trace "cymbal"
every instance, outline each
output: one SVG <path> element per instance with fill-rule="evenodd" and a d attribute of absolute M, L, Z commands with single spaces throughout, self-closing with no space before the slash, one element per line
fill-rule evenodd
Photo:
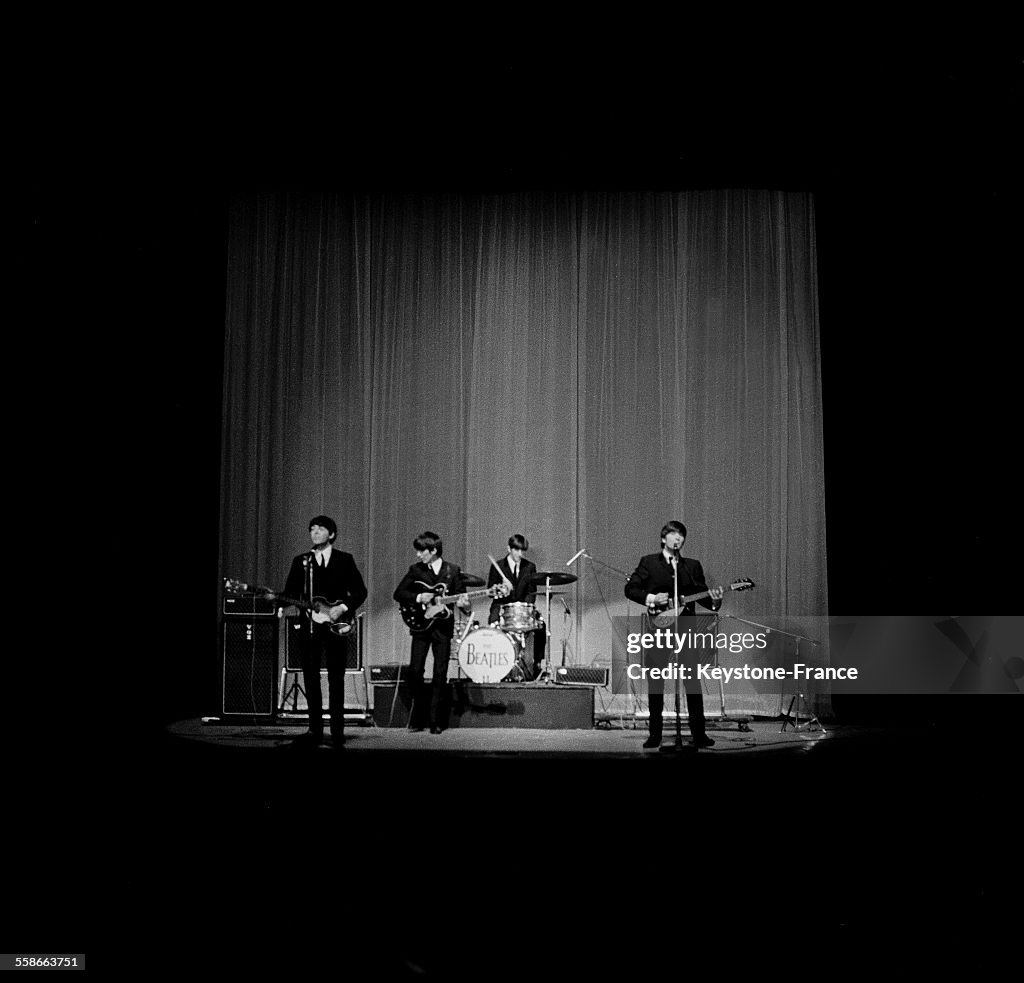
<path fill-rule="evenodd" d="M 578 578 L 574 575 L 558 571 L 551 572 L 538 572 L 528 580 L 531 583 L 536 583 L 542 585 L 549 581 L 552 584 L 569 584 L 575 582 Z"/>
<path fill-rule="evenodd" d="M 467 573 L 463 573 L 462 577 L 464 585 L 468 588 L 479 587 L 484 586 L 485 582 L 482 578 Z"/>

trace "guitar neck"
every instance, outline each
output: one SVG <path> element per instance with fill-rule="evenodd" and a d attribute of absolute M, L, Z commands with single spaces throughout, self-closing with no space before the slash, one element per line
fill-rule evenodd
<path fill-rule="evenodd" d="M 481 590 L 470 591 L 455 595 L 435 596 L 433 603 L 440 603 L 447 604 L 454 603 L 460 600 L 480 596 L 489 593 L 490 588 L 479 589 Z"/>
<path fill-rule="evenodd" d="M 689 595 L 679 598 L 679 608 L 675 610 L 680 610 L 684 607 L 693 602 L 706 598 L 710 596 L 710 590 L 709 590 L 691 595 Z"/>
<path fill-rule="evenodd" d="M 299 599 L 289 597 L 282 595 L 277 595 L 275 599 L 279 602 L 282 602 L 296 606 L 303 609 L 310 609 L 312 606 L 310 602 Z"/>
<path fill-rule="evenodd" d="M 672 609 L 668 609 L 654 613 L 659 617 L 669 617 L 674 616 L 682 611 L 685 607 L 691 603 L 710 596 L 710 589 L 708 590 L 679 598 L 679 607 Z"/>

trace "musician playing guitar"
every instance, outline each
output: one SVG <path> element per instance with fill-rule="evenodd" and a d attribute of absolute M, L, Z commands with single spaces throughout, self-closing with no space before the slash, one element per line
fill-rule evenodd
<path fill-rule="evenodd" d="M 410 729 L 420 731 L 428 697 L 422 681 L 428 651 L 432 649 L 434 661 L 432 694 L 429 701 L 429 725 L 431 734 L 440 734 L 443 729 L 440 708 L 442 696 L 446 690 L 452 638 L 454 633 L 454 619 L 447 605 L 430 605 L 439 594 L 461 594 L 466 590 L 460 567 L 443 559 L 443 541 L 436 533 L 427 531 L 414 538 L 413 545 L 417 558 L 395 590 L 393 597 L 403 608 L 418 604 L 437 611 L 426 630 L 409 629 L 412 636 L 410 664 L 410 683 L 415 705 L 416 720 L 410 720 Z M 471 607 L 467 598 L 455 603 L 465 613 L 470 613 Z"/>
<path fill-rule="evenodd" d="M 310 520 L 309 527 L 313 550 L 293 558 L 285 587 L 279 600 L 282 604 L 295 597 L 312 606 L 303 610 L 302 629 L 293 633 L 297 639 L 309 714 L 309 731 L 299 738 L 299 743 L 320 744 L 323 738 L 321 667 L 326 664 L 332 705 L 330 727 L 332 742 L 335 747 L 343 747 L 346 644 L 342 636 L 331 630 L 332 624 L 340 625 L 343 621 L 352 619 L 355 611 L 367 598 L 367 589 L 352 555 L 334 547 L 337 531 L 336 523 L 329 516 L 319 515 Z"/>
<path fill-rule="evenodd" d="M 680 556 L 687 531 L 682 522 L 672 520 L 661 529 L 661 552 L 643 556 L 624 587 L 626 597 L 646 607 L 649 613 L 672 609 L 673 591 L 677 582 L 679 598 L 704 592 L 708 595 L 699 602 L 706 608 L 716 612 L 721 606 L 724 587 L 708 588 L 702 566 L 698 560 Z M 685 680 L 687 711 L 692 743 L 697 749 L 712 746 L 715 742 L 706 735 L 701 685 L 696 679 Z M 662 680 L 650 679 L 648 683 L 649 709 L 649 737 L 642 747 L 647 749 L 660 747 L 664 699 L 664 684 Z M 692 616 L 694 609 L 692 601 L 680 613 Z"/>

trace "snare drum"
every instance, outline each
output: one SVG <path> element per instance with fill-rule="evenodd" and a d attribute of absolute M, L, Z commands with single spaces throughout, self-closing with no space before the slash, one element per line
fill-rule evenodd
<path fill-rule="evenodd" d="M 517 648 L 513 640 L 502 631 L 494 628 L 478 628 L 468 634 L 458 647 L 458 660 L 461 668 L 472 681 L 478 683 L 492 683 L 501 681 L 508 675 L 516 661 Z"/>
<path fill-rule="evenodd" d="M 501 606 L 499 626 L 503 630 L 509 632 L 527 632 L 535 630 L 539 627 L 539 617 L 536 607 L 532 604 L 520 602 L 506 604 Z"/>

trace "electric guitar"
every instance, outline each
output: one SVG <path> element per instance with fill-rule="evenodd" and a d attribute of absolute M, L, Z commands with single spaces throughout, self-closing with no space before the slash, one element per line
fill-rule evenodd
<path fill-rule="evenodd" d="M 679 607 L 668 609 L 658 606 L 649 606 L 647 610 L 653 624 L 658 628 L 667 628 L 673 625 L 677 616 L 682 614 L 687 605 L 710 596 L 710 588 L 709 590 L 679 598 Z M 727 588 L 732 591 L 743 591 L 756 587 L 753 581 L 743 578 L 735 581 Z"/>
<path fill-rule="evenodd" d="M 325 597 L 316 596 L 310 601 L 284 596 L 265 587 L 255 587 L 237 580 L 225 578 L 224 592 L 235 596 L 251 594 L 269 598 L 282 602 L 282 606 L 290 604 L 309 612 L 313 622 L 317 624 L 328 624 L 331 632 L 341 636 L 347 635 L 354 630 L 354 613 L 351 609 L 341 612 L 334 610 L 346 602 L 342 600 L 328 601 Z"/>
<path fill-rule="evenodd" d="M 441 582 L 432 586 L 418 580 L 413 586 L 420 588 L 416 594 L 429 593 L 434 596 L 427 602 L 415 602 L 405 605 L 400 605 L 400 613 L 405 623 L 413 633 L 423 632 L 430 629 L 434 620 L 442 620 L 452 615 L 449 606 L 461 600 L 487 595 L 493 598 L 507 596 L 510 591 L 509 585 L 503 583 L 494 585 L 489 588 L 466 592 L 454 595 L 446 595 L 447 586 Z"/>

